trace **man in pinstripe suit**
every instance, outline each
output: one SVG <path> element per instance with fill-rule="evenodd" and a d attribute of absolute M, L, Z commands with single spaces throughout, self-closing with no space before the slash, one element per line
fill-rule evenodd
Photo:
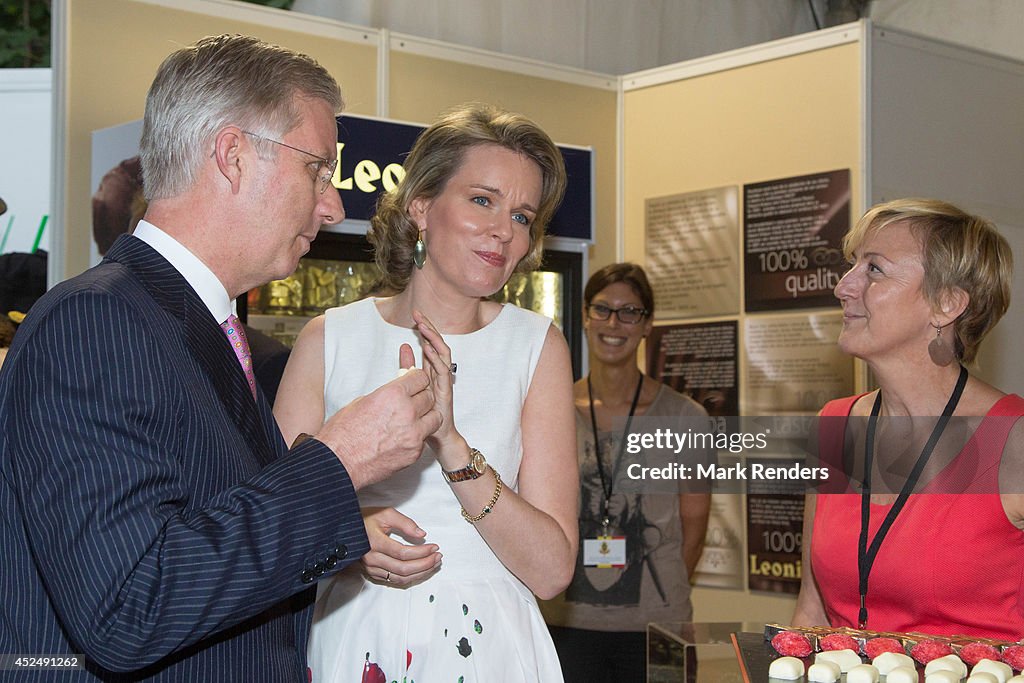
<path fill-rule="evenodd" d="M 440 421 L 425 373 L 415 369 L 345 408 L 310 439 L 287 449 L 264 398 L 248 379 L 221 326 L 231 314 L 233 299 L 253 287 L 291 272 L 322 224 L 343 219 L 339 194 L 328 186 L 334 167 L 339 87 L 326 71 L 308 57 L 243 36 L 219 36 L 175 52 L 162 64 L 147 99 L 141 148 L 149 209 L 135 236 L 120 236 L 101 265 L 52 289 L 30 312 L 0 373 L 0 682 L 9 680 L 306 681 L 305 649 L 314 581 L 345 568 L 369 547 L 355 492 L 414 462 Z M 80 670 L 41 668 L 35 657 L 79 654 Z"/>

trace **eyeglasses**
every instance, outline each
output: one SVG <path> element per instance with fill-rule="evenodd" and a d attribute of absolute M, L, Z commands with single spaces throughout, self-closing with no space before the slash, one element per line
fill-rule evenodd
<path fill-rule="evenodd" d="M 248 131 L 243 130 L 242 132 L 259 140 L 273 143 L 299 152 L 315 158 L 319 162 L 316 168 L 316 172 L 319 194 L 323 194 L 330 184 L 336 169 L 338 161 L 336 158 L 330 160 L 313 153 L 273 139 Z"/>
<path fill-rule="evenodd" d="M 588 317 L 593 320 L 606 321 L 614 314 L 622 324 L 637 324 L 648 315 L 648 311 L 645 309 L 628 306 L 616 309 L 600 304 L 595 304 L 587 306 Z"/>

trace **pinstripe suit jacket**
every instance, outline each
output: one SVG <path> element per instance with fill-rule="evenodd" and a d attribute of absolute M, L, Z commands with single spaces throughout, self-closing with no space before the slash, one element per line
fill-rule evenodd
<path fill-rule="evenodd" d="M 86 672 L 0 672 L 0 681 L 156 680 L 161 681 L 306 681 L 305 651 L 312 600 L 312 581 L 340 570 L 369 549 L 353 487 L 343 466 L 326 446 L 312 439 L 288 452 L 262 393 L 254 403 L 229 343 L 195 292 L 169 263 L 144 242 L 126 235 L 117 241 L 101 265 L 56 287 L 38 302 L 20 330 L 0 373 L 0 653 L 44 654 L 81 653 L 87 662 Z"/>

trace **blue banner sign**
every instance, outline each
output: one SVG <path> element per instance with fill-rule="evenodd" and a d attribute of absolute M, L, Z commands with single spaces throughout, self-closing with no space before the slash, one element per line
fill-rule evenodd
<path fill-rule="evenodd" d="M 344 204 L 347 219 L 368 221 L 373 214 L 379 193 L 393 189 L 404 176 L 403 162 L 419 134 L 425 127 L 419 125 L 351 115 L 338 116 L 338 134 L 337 153 L 339 162 L 333 180 Z M 591 240 L 593 219 L 593 153 L 591 149 L 559 146 L 565 161 L 568 180 L 565 198 L 548 227 L 548 234 L 555 236 Z"/>

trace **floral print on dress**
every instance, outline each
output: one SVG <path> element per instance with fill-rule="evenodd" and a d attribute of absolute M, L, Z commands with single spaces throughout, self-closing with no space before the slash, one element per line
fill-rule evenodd
<path fill-rule="evenodd" d="M 387 679 L 385 674 L 378 664 L 370 661 L 370 655 L 367 651 L 361 679 L 361 683 L 387 683 Z"/>

